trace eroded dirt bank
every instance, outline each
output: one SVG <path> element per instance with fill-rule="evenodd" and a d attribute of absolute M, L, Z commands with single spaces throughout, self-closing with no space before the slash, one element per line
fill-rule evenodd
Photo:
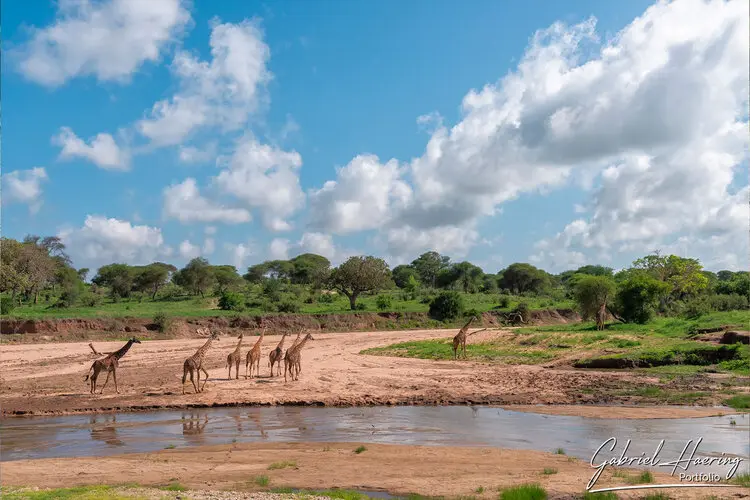
<path fill-rule="evenodd" d="M 122 358 L 117 372 L 120 394 L 116 394 L 112 379 L 103 394 L 91 395 L 84 378 L 95 358 L 86 342 L 7 345 L 0 350 L 0 403 L 4 415 L 25 415 L 221 406 L 290 404 L 344 406 L 354 405 L 437 404 L 553 405 L 638 403 L 637 398 L 622 395 L 625 389 L 660 382 L 657 378 L 635 373 L 503 365 L 468 361 L 441 361 L 361 355 L 360 350 L 411 340 L 449 337 L 453 333 L 445 330 L 361 332 L 341 334 L 316 334 L 303 350 L 300 380 L 285 383 L 283 377 L 269 377 L 268 353 L 279 342 L 279 336 L 266 336 L 262 348 L 261 377 L 245 379 L 244 355 L 258 337 L 245 336 L 240 379 L 227 379 L 226 357 L 235 348 L 237 340 L 234 336 L 221 336 L 204 360 L 210 376 L 204 392 L 195 395 L 189 379 L 185 386 L 187 394 L 183 395 L 181 381 L 183 362 L 204 343 L 204 339 L 149 341 L 137 344 Z M 502 335 L 503 331 L 489 330 L 472 337 L 472 341 L 483 342 Z M 124 342 L 99 342 L 94 345 L 101 352 L 117 350 Z M 618 417 L 617 411 L 610 408 L 590 411 L 588 416 Z M 683 413 L 678 409 L 659 409 L 661 416 L 678 417 Z M 706 408 L 700 415 L 718 414 L 719 410 Z M 638 411 L 625 412 L 638 418 Z M 688 416 L 699 416 L 693 411 Z"/>
<path fill-rule="evenodd" d="M 435 322 L 424 313 L 416 312 L 392 312 L 374 313 L 363 312 L 359 313 L 335 314 L 276 315 L 221 317 L 172 318 L 168 336 L 174 338 L 193 338 L 197 328 L 206 327 L 221 329 L 228 333 L 244 330 L 257 330 L 264 327 L 275 334 L 296 333 L 301 326 L 307 331 L 336 332 L 394 330 L 435 326 Z M 149 318 L 122 317 L 118 318 L 53 319 L 32 320 L 0 318 L 0 332 L 15 342 L 27 343 L 82 340 L 116 336 L 123 333 L 134 333 L 146 339 L 164 337 L 158 330 L 158 326 Z M 579 314 L 569 309 L 531 310 L 530 324 L 559 324 L 581 321 Z M 492 327 L 500 325 L 501 318 L 498 312 L 486 312 L 482 314 L 482 325 Z"/>
<path fill-rule="evenodd" d="M 499 488 L 525 483 L 540 483 L 547 491 L 550 498 L 574 498 L 582 493 L 595 470 L 587 463 L 561 455 L 541 452 L 490 448 L 436 447 L 393 445 L 368 445 L 365 451 L 354 453 L 359 443 L 338 443 L 327 445 L 319 443 L 252 443 L 169 450 L 151 454 L 133 454 L 105 457 L 28 460 L 3 463 L 3 483 L 8 486 L 64 487 L 76 485 L 138 483 L 144 485 L 164 485 L 174 481 L 193 489 L 232 490 L 255 490 L 284 487 L 311 489 L 340 488 L 366 490 L 384 490 L 395 495 L 419 494 L 428 496 L 497 498 Z M 704 498 L 711 493 L 716 498 L 749 498 L 748 491 L 738 488 L 697 491 L 691 488 L 660 490 L 671 498 Z M 615 469 L 633 477 L 637 471 L 607 468 L 597 483 L 597 487 L 626 485 L 627 477 L 612 477 Z M 664 473 L 654 473 L 654 483 L 673 484 L 676 479 Z M 618 498 L 642 498 L 649 490 L 618 492 Z M 266 476 L 269 482 L 265 488 L 257 487 L 255 478 Z"/>

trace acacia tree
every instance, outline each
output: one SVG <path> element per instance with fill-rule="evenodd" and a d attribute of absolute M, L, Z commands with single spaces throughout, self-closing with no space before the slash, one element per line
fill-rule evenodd
<path fill-rule="evenodd" d="M 432 286 L 434 288 L 436 284 L 437 277 L 441 270 L 447 267 L 450 263 L 450 258 L 447 256 L 443 256 L 434 251 L 430 251 L 424 253 L 412 262 L 411 266 L 418 272 L 420 281 L 424 284 Z"/>
<path fill-rule="evenodd" d="M 597 276 L 589 275 L 583 277 L 577 281 L 574 291 L 574 296 L 580 312 L 584 319 L 589 319 L 595 316 L 597 312 L 603 305 L 607 306 L 609 302 L 615 298 L 616 286 L 612 278 L 605 276 Z"/>
<path fill-rule="evenodd" d="M 205 294 L 215 282 L 215 275 L 209 263 L 205 258 L 198 257 L 191 260 L 185 267 L 174 274 L 172 281 L 179 286 L 181 286 L 195 294 L 200 294 L 203 298 Z"/>
<path fill-rule="evenodd" d="M 134 288 L 139 291 L 146 292 L 150 292 L 152 300 L 155 299 L 159 289 L 165 285 L 168 281 L 171 273 L 176 272 L 176 267 L 169 264 L 159 262 L 155 262 L 141 268 L 137 268 L 134 281 Z"/>
<path fill-rule="evenodd" d="M 360 294 L 378 290 L 386 287 L 390 280 L 390 271 L 386 262 L 382 259 L 371 256 L 353 256 L 332 271 L 329 280 L 329 285 L 349 298 L 351 311 L 356 309 L 356 301 Z"/>

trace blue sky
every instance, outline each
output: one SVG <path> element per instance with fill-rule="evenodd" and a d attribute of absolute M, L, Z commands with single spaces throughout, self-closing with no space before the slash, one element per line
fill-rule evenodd
<path fill-rule="evenodd" d="M 226 2 L 32 0 L 4 3 L 3 114 L 3 235 L 19 238 L 28 233 L 62 235 L 77 266 L 96 267 L 114 260 L 133 263 L 161 260 L 181 265 L 194 255 L 243 267 L 261 261 L 313 250 L 338 262 L 353 254 L 376 254 L 396 265 L 430 249 L 475 262 L 491 273 L 515 261 L 530 262 L 555 272 L 590 262 L 619 267 L 654 249 L 699 257 L 709 269 L 747 268 L 747 98 L 747 5 L 743 2 L 684 0 L 649 7 L 651 2 L 460 2 L 416 0 L 409 2 Z"/>

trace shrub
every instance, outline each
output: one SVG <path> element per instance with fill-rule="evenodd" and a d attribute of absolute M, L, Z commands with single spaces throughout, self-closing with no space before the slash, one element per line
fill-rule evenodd
<path fill-rule="evenodd" d="M 700 296 L 691 299 L 685 302 L 681 312 L 686 318 L 693 319 L 698 318 L 711 312 L 711 305 L 708 299 L 704 296 Z"/>
<path fill-rule="evenodd" d="M 749 306 L 748 298 L 746 296 L 735 293 L 730 294 L 720 294 L 711 296 L 710 299 L 711 309 L 719 311 L 747 310 Z"/>
<path fill-rule="evenodd" d="M 367 309 L 366 303 L 360 302 L 356 304 L 356 310 L 358 310 L 363 311 Z"/>
<path fill-rule="evenodd" d="M 642 324 L 647 323 L 654 314 L 659 304 L 661 298 L 665 297 L 670 291 L 670 286 L 666 283 L 654 279 L 646 275 L 639 274 L 627 279 L 620 284 L 616 300 L 616 308 L 620 316 L 627 322 L 632 322 Z"/>
<path fill-rule="evenodd" d="M 307 304 L 313 304 L 315 301 L 315 296 L 313 295 L 309 295 L 309 296 L 305 298 L 304 303 Z"/>
<path fill-rule="evenodd" d="M 155 326 L 156 324 L 157 330 L 161 333 L 167 333 L 171 329 L 172 323 L 172 319 L 162 312 L 158 312 L 153 318 L 153 322 Z"/>
<path fill-rule="evenodd" d="M 325 293 L 320 295 L 319 302 L 321 303 L 330 304 L 334 302 L 335 300 L 335 296 L 329 293 Z"/>
<path fill-rule="evenodd" d="M 573 294 L 579 311 L 584 319 L 594 318 L 601 305 L 614 298 L 616 290 L 616 285 L 612 278 L 605 276 L 584 276 L 576 282 Z"/>
<path fill-rule="evenodd" d="M 376 305 L 378 310 L 385 311 L 391 308 L 392 304 L 392 299 L 390 295 L 379 295 L 376 299 Z"/>
<path fill-rule="evenodd" d="M 283 313 L 299 313 L 301 309 L 299 303 L 292 301 L 283 301 L 276 306 L 278 312 Z"/>
<path fill-rule="evenodd" d="M 531 317 L 530 312 L 530 308 L 526 302 L 521 302 L 511 311 L 520 315 L 524 322 L 528 323 Z"/>
<path fill-rule="evenodd" d="M 443 291 L 430 302 L 429 313 L 430 317 L 439 321 L 447 321 L 456 319 L 462 316 L 464 309 L 463 297 L 456 291 Z"/>
<path fill-rule="evenodd" d="M 92 293 L 87 293 L 82 296 L 81 300 L 81 304 L 87 307 L 93 307 L 97 306 L 100 302 L 101 298 L 98 294 Z"/>
<path fill-rule="evenodd" d="M 226 291 L 221 294 L 218 303 L 218 305 L 221 310 L 232 311 L 240 311 L 244 310 L 245 306 L 245 300 L 243 295 L 239 293 Z"/>
<path fill-rule="evenodd" d="M 502 308 L 508 308 L 510 305 L 510 298 L 508 295 L 502 294 L 499 297 L 499 307 Z"/>
<path fill-rule="evenodd" d="M 10 297 L 2 297 L 0 300 L 0 314 L 7 315 L 11 314 L 15 308 L 15 304 L 14 300 Z"/>
<path fill-rule="evenodd" d="M 475 308 L 472 308 L 464 312 L 464 317 L 474 317 L 481 318 L 481 312 Z"/>

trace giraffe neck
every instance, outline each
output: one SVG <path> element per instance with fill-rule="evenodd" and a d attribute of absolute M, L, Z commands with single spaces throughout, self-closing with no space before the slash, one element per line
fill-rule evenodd
<path fill-rule="evenodd" d="M 470 325 L 474 320 L 473 316 L 465 325 L 461 328 L 460 333 L 465 333 Z"/>
<path fill-rule="evenodd" d="M 241 337 L 238 342 L 237 346 L 235 350 L 235 353 L 239 353 L 240 352 L 243 339 Z"/>
<path fill-rule="evenodd" d="M 131 339 L 121 348 L 117 351 L 111 354 L 112 357 L 118 360 L 124 356 L 128 351 L 131 347 L 133 343 L 133 340 Z"/>
<path fill-rule="evenodd" d="M 210 347 L 213 340 L 213 338 L 209 338 L 204 345 L 200 348 L 198 350 L 195 355 L 196 358 L 198 358 L 202 359 L 205 355 L 205 354 Z"/>
<path fill-rule="evenodd" d="M 259 349 L 261 345 L 264 335 L 264 333 L 262 332 L 259 337 L 254 346 L 253 349 Z"/>
<path fill-rule="evenodd" d="M 277 347 L 278 350 L 281 350 L 283 347 L 287 333 L 282 334 L 282 338 L 279 343 Z"/>
<path fill-rule="evenodd" d="M 303 340 L 298 343 L 295 347 L 295 349 L 299 351 L 304 345 L 307 342 L 308 338 L 309 337 L 305 337 Z"/>

